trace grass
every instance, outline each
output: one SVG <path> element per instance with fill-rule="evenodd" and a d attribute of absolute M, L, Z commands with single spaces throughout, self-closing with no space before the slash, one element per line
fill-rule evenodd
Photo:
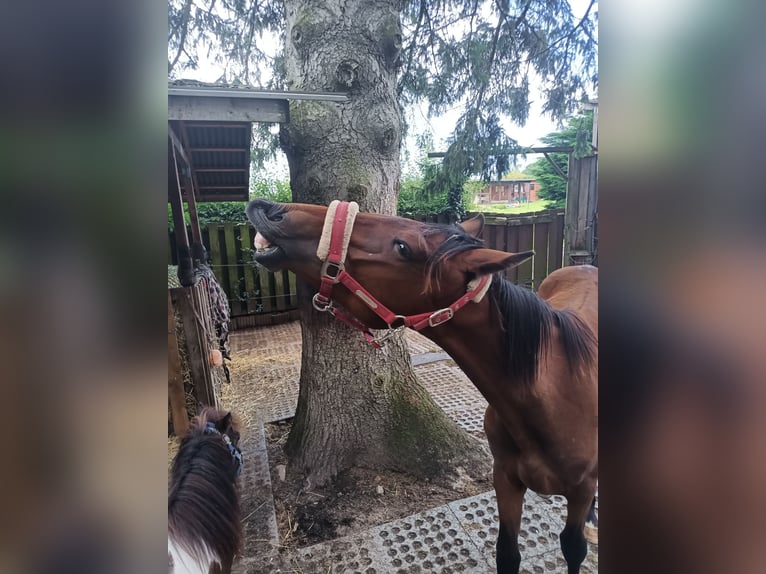
<path fill-rule="evenodd" d="M 546 206 L 547 200 L 541 199 L 536 201 L 527 203 L 523 203 L 516 207 L 507 207 L 506 204 L 497 204 L 471 205 L 470 211 L 480 211 L 486 213 L 515 214 L 520 214 L 541 211 L 548 209 Z"/>

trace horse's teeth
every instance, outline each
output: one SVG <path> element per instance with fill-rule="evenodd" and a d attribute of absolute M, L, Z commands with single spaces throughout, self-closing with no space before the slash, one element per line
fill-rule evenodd
<path fill-rule="evenodd" d="M 254 241 L 254 245 L 257 251 L 263 251 L 267 249 L 271 245 L 269 241 L 262 235 L 258 232 L 255 237 Z"/>

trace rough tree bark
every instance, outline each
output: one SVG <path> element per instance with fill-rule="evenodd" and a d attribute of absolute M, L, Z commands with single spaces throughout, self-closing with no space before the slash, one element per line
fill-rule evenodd
<path fill-rule="evenodd" d="M 396 93 L 396 76 L 401 39 L 398 3 L 392 0 L 285 0 L 286 18 L 285 63 L 289 90 L 349 91 L 352 101 L 341 104 L 294 100 L 290 107 L 290 123 L 282 126 L 280 142 L 288 158 L 294 201 L 325 204 L 335 199 L 357 201 L 363 211 L 395 214 L 399 183 L 399 158 L 402 124 Z M 307 288 L 300 287 L 303 345 L 299 403 L 287 447 L 292 467 L 303 473 L 312 485 L 321 485 L 352 466 L 398 470 L 422 476 L 441 475 L 457 464 L 488 465 L 489 458 L 477 441 L 449 420 L 417 382 L 402 335 L 395 337 L 382 351 L 371 348 L 356 331 L 312 309 Z"/>

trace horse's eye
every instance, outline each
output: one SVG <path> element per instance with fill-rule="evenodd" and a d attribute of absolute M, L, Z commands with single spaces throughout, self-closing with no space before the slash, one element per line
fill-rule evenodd
<path fill-rule="evenodd" d="M 407 259 L 411 257 L 411 252 L 407 244 L 400 240 L 394 240 L 394 246 L 397 253 L 403 258 Z"/>

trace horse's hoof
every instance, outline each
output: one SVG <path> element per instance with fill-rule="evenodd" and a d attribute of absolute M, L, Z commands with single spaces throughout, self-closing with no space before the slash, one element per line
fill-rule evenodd
<path fill-rule="evenodd" d="M 586 523 L 583 533 L 585 538 L 587 542 L 594 545 L 598 545 L 598 527 L 591 525 L 590 523 Z"/>

